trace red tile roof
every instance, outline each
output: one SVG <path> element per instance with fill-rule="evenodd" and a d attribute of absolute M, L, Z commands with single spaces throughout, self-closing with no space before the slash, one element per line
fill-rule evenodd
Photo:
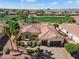
<path fill-rule="evenodd" d="M 75 24 L 61 24 L 60 26 L 67 30 L 69 32 L 79 37 L 79 25 Z"/>
<path fill-rule="evenodd" d="M 40 29 L 39 29 L 32 24 L 27 26 L 22 27 L 21 32 L 23 33 L 27 32 L 39 34 L 40 33 Z"/>
<path fill-rule="evenodd" d="M 22 27 L 21 30 L 22 33 L 29 32 L 38 34 L 38 37 L 41 39 L 50 39 L 54 37 L 57 37 L 58 35 L 58 33 L 57 32 L 52 24 L 45 22 L 47 23 L 44 22 L 40 22 L 42 23 L 34 23 L 27 26 Z"/>

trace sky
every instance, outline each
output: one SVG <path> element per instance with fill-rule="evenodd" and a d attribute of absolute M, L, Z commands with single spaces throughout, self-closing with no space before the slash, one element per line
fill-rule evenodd
<path fill-rule="evenodd" d="M 0 8 L 6 8 L 19 9 L 48 9 L 46 8 L 55 9 L 62 9 L 73 8 L 77 8 L 78 10 L 79 6 L 79 0 L 0 0 Z"/>

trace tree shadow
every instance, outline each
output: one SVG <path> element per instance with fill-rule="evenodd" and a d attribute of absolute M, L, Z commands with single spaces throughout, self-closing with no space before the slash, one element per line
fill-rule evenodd
<path fill-rule="evenodd" d="M 0 47 L 3 51 L 4 46 L 5 46 L 9 39 L 9 37 L 5 35 L 4 37 L 0 39 Z"/>
<path fill-rule="evenodd" d="M 42 52 L 44 53 L 37 56 L 38 55 L 33 55 L 32 54 L 31 59 L 54 59 L 56 58 L 52 57 L 53 55 L 54 54 L 50 52 L 52 51 L 45 51 L 47 52 Z"/>

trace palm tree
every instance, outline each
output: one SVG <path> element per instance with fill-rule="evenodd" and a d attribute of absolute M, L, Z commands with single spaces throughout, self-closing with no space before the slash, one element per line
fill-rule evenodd
<path fill-rule="evenodd" d="M 19 30 L 20 30 L 18 22 L 16 18 L 12 18 L 11 20 L 7 20 L 6 23 L 8 25 L 4 28 L 4 31 L 5 33 L 8 34 L 9 37 L 11 37 L 11 36 L 15 36 L 14 40 L 13 41 L 16 42 L 17 45 L 17 40 L 16 39 L 17 39 L 17 36 L 18 36 Z M 11 45 L 13 50 L 12 42 L 11 42 Z M 17 50 L 18 50 L 18 47 L 17 47 Z M 12 41 L 12 40 L 11 41 Z"/>
<path fill-rule="evenodd" d="M 28 9 L 27 11 L 23 10 L 16 10 L 17 15 L 19 15 L 20 16 L 23 21 L 24 19 L 24 22 L 28 22 L 25 20 L 28 20 L 28 18 L 30 11 Z"/>
<path fill-rule="evenodd" d="M 11 35 L 9 34 L 11 34 L 10 29 L 9 27 L 4 27 L 3 32 L 10 38 Z M 11 39 L 10 40 L 11 45 L 12 51 L 13 49 L 13 45 Z"/>

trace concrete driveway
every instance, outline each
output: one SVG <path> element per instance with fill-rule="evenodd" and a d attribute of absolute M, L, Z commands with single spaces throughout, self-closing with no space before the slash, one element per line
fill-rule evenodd
<path fill-rule="evenodd" d="M 64 49 L 66 48 L 60 47 L 49 47 L 41 46 L 40 48 L 45 50 L 52 51 L 50 52 L 54 54 L 50 57 L 53 57 L 55 59 L 75 59 Z"/>

